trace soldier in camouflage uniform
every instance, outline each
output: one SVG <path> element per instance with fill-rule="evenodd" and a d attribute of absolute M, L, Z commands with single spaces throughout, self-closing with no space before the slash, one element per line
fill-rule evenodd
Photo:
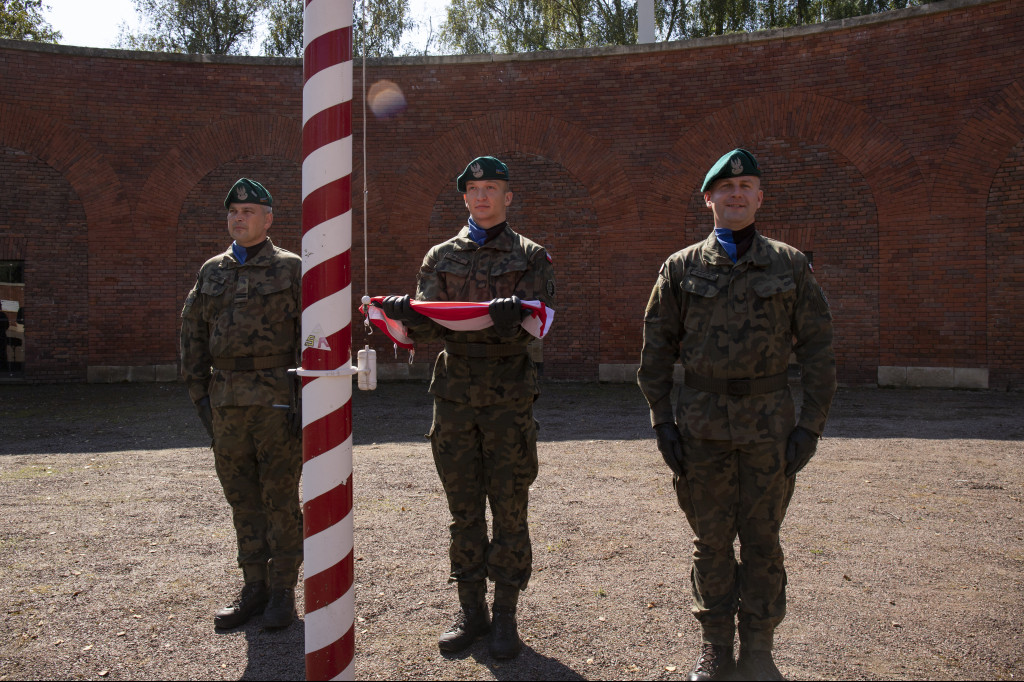
<path fill-rule="evenodd" d="M 724 679 L 736 672 L 739 679 L 782 679 L 772 657 L 775 629 L 785 615 L 785 573 L 779 531 L 794 489 L 795 475 L 813 456 L 836 388 L 831 312 L 803 253 L 757 233 L 753 218 L 763 199 L 757 162 L 747 150 L 736 149 L 723 156 L 706 175 L 702 190 L 715 219 L 715 230 L 707 239 L 671 255 L 662 266 L 645 312 L 644 339 L 638 382 L 650 406 L 659 449 L 672 471 L 678 502 L 695 534 L 691 583 L 694 600 L 693 613 L 701 624 L 703 645 L 690 680 Z M 800 363 L 804 398 L 798 420 L 787 379 L 790 355 Z M 673 413 L 673 364 L 679 359 L 685 371 L 684 384 L 675 388 Z M 737 621 L 740 641 L 739 663 L 732 658 Z M 740 562 L 736 561 L 732 544 L 740 536 Z"/>
<path fill-rule="evenodd" d="M 273 245 L 267 234 L 272 222 L 272 197 L 260 183 L 242 177 L 234 185 L 223 202 L 228 211 L 228 229 L 235 243 L 225 252 L 205 262 L 183 308 L 180 342 L 183 377 L 201 418 L 213 440 L 216 470 L 232 512 L 244 585 L 233 605 L 215 612 L 215 628 L 235 628 L 263 610 L 265 627 L 286 628 L 295 618 L 294 591 L 302 558 L 303 539 L 298 487 L 301 470 L 301 430 L 296 387 L 287 369 L 298 365 L 301 306 L 301 257 Z"/>
<path fill-rule="evenodd" d="M 468 224 L 453 238 L 430 249 L 419 270 L 416 300 L 490 302 L 489 312 L 495 326 L 479 331 L 451 331 L 412 311 L 408 296 L 386 297 L 383 306 L 389 317 L 406 322 L 414 341 L 444 339 L 445 348 L 437 358 L 429 390 L 435 397 L 430 439 L 436 466 L 451 510 L 450 581 L 457 583 L 461 610 L 455 624 L 438 639 L 443 652 L 462 651 L 491 629 L 486 602 L 486 578 L 495 583 L 490 654 L 499 659 L 513 658 L 521 648 L 516 619 L 519 591 L 527 587 L 533 563 L 527 520 L 528 490 L 538 471 L 533 404 L 539 392 L 537 370 L 527 348 L 532 337 L 519 325 L 525 313 L 519 301 L 534 299 L 554 307 L 554 277 L 551 260 L 544 248 L 511 230 L 506 221 L 506 211 L 512 199 L 507 165 L 492 157 L 480 157 L 471 162 L 456 181 L 470 214 Z M 489 500 L 493 518 L 493 536 L 489 541 L 484 509 Z"/>

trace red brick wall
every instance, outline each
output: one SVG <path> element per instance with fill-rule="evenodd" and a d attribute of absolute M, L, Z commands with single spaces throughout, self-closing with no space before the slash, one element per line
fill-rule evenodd
<path fill-rule="evenodd" d="M 698 190 L 707 167 L 735 145 L 753 150 L 764 168 L 765 203 L 757 218 L 762 231 L 813 253 L 815 270 L 834 308 L 840 379 L 849 383 L 873 383 L 879 366 L 987 368 L 992 388 L 1024 386 L 1024 231 L 1024 50 L 1024 2 L 950 0 L 910 10 L 820 26 L 646 47 L 500 57 L 400 59 L 370 62 L 367 83 L 391 79 L 403 90 L 408 106 L 396 116 L 367 120 L 370 294 L 411 292 L 423 252 L 456 231 L 466 215 L 452 180 L 473 156 L 493 153 L 509 162 L 512 175 L 512 226 L 550 248 L 559 276 L 556 325 L 544 348 L 545 372 L 553 378 L 595 379 L 599 366 L 638 363 L 643 308 L 660 264 L 669 254 L 706 235 L 712 223 Z M 25 254 L 30 335 L 27 377 L 33 380 L 81 380 L 87 367 L 176 363 L 177 314 L 199 264 L 228 245 L 221 202 L 233 179 L 245 174 L 264 181 L 275 196 L 275 242 L 299 250 L 302 71 L 297 60 L 199 58 L 40 46 L 0 41 L 0 251 Z M 352 299 L 363 295 L 361 71 L 355 64 Z M 372 343 L 385 363 L 394 357 L 379 333 L 369 338 L 354 325 L 353 344 Z M 434 346 L 418 350 L 416 362 L 431 363 Z"/>
<path fill-rule="evenodd" d="M 19 294 L 29 293 L 28 300 L 20 301 L 27 334 L 23 348 L 26 366 L 34 368 L 33 377 L 42 380 L 61 380 L 84 373 L 88 342 L 89 312 L 89 291 L 84 281 L 88 260 L 88 235 L 86 218 L 82 204 L 65 178 L 35 157 L 20 150 L 0 146 L 0 202 L 4 226 L 11 224 L 20 227 L 17 234 L 0 229 L 0 260 L 20 260 L 25 262 L 24 275 L 26 286 Z"/>

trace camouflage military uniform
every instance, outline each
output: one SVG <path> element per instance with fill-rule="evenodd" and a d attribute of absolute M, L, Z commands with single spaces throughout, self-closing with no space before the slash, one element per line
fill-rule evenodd
<path fill-rule="evenodd" d="M 273 405 L 289 405 L 292 398 L 287 368 L 298 366 L 301 305 L 301 258 L 275 246 L 268 240 L 261 250 L 241 265 L 230 249 L 206 262 L 200 270 L 196 284 L 187 297 L 182 313 L 181 344 L 182 372 L 194 403 L 208 396 L 213 407 L 215 463 L 217 472 L 232 511 L 238 546 L 238 560 L 247 582 L 268 581 L 272 589 L 294 587 L 302 557 L 302 520 L 298 492 L 302 456 L 300 439 L 287 426 L 287 411 Z"/>
<path fill-rule="evenodd" d="M 652 425 L 676 421 L 683 437 L 685 477 L 673 479 L 678 500 L 696 536 L 691 581 L 695 604 L 694 613 L 701 624 L 705 643 L 732 647 L 737 611 L 741 644 L 756 650 L 771 650 L 775 628 L 784 617 L 786 579 L 778 533 L 793 492 L 795 477 L 785 477 L 786 439 L 796 424 L 821 435 L 836 386 L 831 313 L 802 252 L 757 234 L 748 252 L 734 264 L 713 235 L 671 256 L 663 265 L 646 309 L 642 361 L 637 380 L 651 407 Z M 786 377 L 791 352 L 802 367 L 803 403 L 798 422 Z M 675 412 L 672 405 L 672 366 L 678 358 L 686 371 L 686 382 L 675 389 Z M 739 564 L 733 555 L 733 542 L 738 533 L 742 547 Z"/>
<path fill-rule="evenodd" d="M 435 462 L 452 513 L 450 555 L 452 581 L 476 582 L 488 579 L 524 590 L 531 576 L 532 556 L 527 520 L 528 490 L 538 471 L 533 403 L 539 390 L 536 366 L 528 353 L 529 334 L 520 328 L 514 338 L 502 338 L 491 328 L 480 331 L 452 331 L 430 322 L 409 329 L 415 340 L 445 339 L 445 349 L 438 356 L 429 390 L 435 397 L 433 424 L 429 434 Z M 456 237 L 432 248 L 426 255 L 418 275 L 417 299 L 432 301 L 485 301 L 515 295 L 524 300 L 540 300 L 554 308 L 554 274 L 546 250 L 507 227 L 498 236 L 481 246 L 470 238 L 467 226 Z M 494 519 L 493 538 L 488 541 L 484 507 L 489 498 Z"/>

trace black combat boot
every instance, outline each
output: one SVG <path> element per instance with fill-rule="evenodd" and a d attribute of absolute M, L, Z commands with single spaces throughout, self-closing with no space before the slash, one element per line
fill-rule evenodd
<path fill-rule="evenodd" d="M 477 639 L 490 631 L 490 620 L 486 604 L 486 582 L 482 581 L 459 581 L 457 585 L 461 610 L 454 623 L 439 637 L 438 644 L 440 651 L 447 653 L 454 653 L 464 650 L 474 643 Z"/>
<path fill-rule="evenodd" d="M 701 682 L 715 680 L 727 680 L 734 672 L 736 667 L 733 655 L 733 647 L 703 643 L 701 652 L 693 669 L 688 678 L 692 682 Z"/>
<path fill-rule="evenodd" d="M 757 681 L 780 681 L 785 679 L 775 664 L 770 650 L 748 650 L 741 647 L 739 660 L 737 664 L 736 674 L 739 679 Z"/>
<path fill-rule="evenodd" d="M 517 629 L 516 612 L 520 591 L 518 586 L 504 583 L 496 583 L 493 608 L 493 632 L 488 652 L 496 659 L 505 660 L 513 658 L 520 652 L 522 645 Z"/>
<path fill-rule="evenodd" d="M 248 621 L 252 616 L 263 612 L 267 604 L 268 598 L 268 589 L 265 582 L 246 582 L 237 599 L 229 606 L 216 611 L 214 618 L 215 629 L 230 629 L 241 625 Z"/>
<path fill-rule="evenodd" d="M 521 651 L 522 643 L 517 632 L 516 607 L 503 607 L 495 605 L 493 609 L 493 631 L 489 647 L 489 651 L 492 657 L 499 660 L 505 660 L 513 658 Z"/>
<path fill-rule="evenodd" d="M 466 649 L 482 636 L 490 632 L 491 624 L 486 604 L 481 604 L 474 606 L 463 604 L 459 613 L 454 622 L 439 638 L 438 642 L 439 650 L 446 653 L 454 653 Z"/>
<path fill-rule="evenodd" d="M 295 620 L 296 616 L 294 588 L 273 588 L 270 593 L 269 602 L 264 613 L 263 624 L 265 628 L 274 629 L 286 628 Z"/>

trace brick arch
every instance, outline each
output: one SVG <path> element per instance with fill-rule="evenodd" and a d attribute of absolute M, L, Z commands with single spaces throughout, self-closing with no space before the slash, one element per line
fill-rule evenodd
<path fill-rule="evenodd" d="M 112 232 L 132 222 L 130 207 L 119 178 L 102 154 L 77 131 L 49 116 L 14 105 L 3 103 L 0 107 L 0 147 L 16 148 L 31 154 L 60 174 L 68 183 L 82 205 L 88 229 L 87 260 L 84 255 L 76 269 L 80 281 L 87 280 L 90 293 L 101 301 L 112 301 L 119 284 L 126 284 L 129 278 L 120 272 L 88 267 L 88 262 L 109 262 L 107 254 L 114 241 L 111 237 Z M 132 335 L 129 324 L 119 316 L 113 306 L 106 310 L 101 304 L 89 306 L 80 313 L 84 320 L 83 332 L 88 334 L 87 358 L 75 358 L 87 365 L 104 363 L 104 349 L 132 347 Z"/>
<path fill-rule="evenodd" d="M 256 114 L 221 120 L 193 133 L 165 154 L 148 177 L 140 197 L 140 210 L 160 214 L 165 210 L 177 210 L 194 184 L 220 165 L 243 156 L 274 156 L 301 163 L 301 124 L 298 119 L 268 114 Z M 151 201 L 147 197 L 157 197 L 158 201 Z"/>
<path fill-rule="evenodd" d="M 991 185 L 1001 163 L 1020 140 L 1024 138 L 1024 81 L 1019 80 L 1010 84 L 994 96 L 969 119 L 946 152 L 939 171 L 934 178 L 930 192 L 938 200 L 934 210 L 941 215 L 947 206 L 972 206 L 976 227 L 984 225 L 984 213 Z"/>
<path fill-rule="evenodd" d="M 948 215 L 963 215 L 957 224 L 965 236 L 958 246 L 957 260 L 969 259 L 985 265 L 986 278 L 978 278 L 969 294 L 967 314 L 971 315 L 977 365 L 990 368 L 990 388 L 1017 387 L 1024 381 L 1024 366 L 1017 354 L 1007 352 L 1021 337 L 1017 321 L 1024 310 L 1024 299 L 1021 295 L 1021 266 L 1013 254 L 1020 254 L 1020 218 L 1024 213 L 1019 187 L 1023 175 L 1019 169 L 1024 152 L 1024 80 L 1017 80 L 996 94 L 972 115 L 948 149 L 930 193 L 936 200 L 933 219 L 940 221 Z"/>
<path fill-rule="evenodd" d="M 65 177 L 81 201 L 90 225 L 116 225 L 130 222 L 130 210 L 119 178 L 112 168 L 98 151 L 76 131 L 54 118 L 10 104 L 0 104 L 0 145 L 21 149 L 34 155 Z"/>
<path fill-rule="evenodd" d="M 617 305 L 623 310 L 620 294 L 607 286 L 631 251 L 629 235 L 640 222 L 637 198 L 616 154 L 604 141 L 561 119 L 529 112 L 504 111 L 469 120 L 433 140 L 408 167 L 407 176 L 415 179 L 408 195 L 390 211 L 386 222 L 400 226 L 425 226 L 410 241 L 410 248 L 422 254 L 430 246 L 426 228 L 438 197 L 444 192 L 451 192 L 454 178 L 470 158 L 500 150 L 544 158 L 564 168 L 568 175 L 584 187 L 593 205 L 599 230 L 597 265 L 600 289 L 606 292 L 606 305 L 602 308 L 597 356 L 591 359 L 595 367 L 601 362 L 620 362 L 624 360 L 606 357 L 605 349 L 619 347 L 624 335 L 635 336 L 636 322 L 611 314 Z M 384 203 L 376 198 L 374 206 L 384 210 Z"/>
<path fill-rule="evenodd" d="M 192 133 L 171 149 L 155 164 L 142 189 L 136 207 L 136 221 L 150 231 L 161 244 L 175 245 L 183 208 L 190 192 L 209 174 L 224 164 L 246 157 L 273 157 L 301 165 L 301 124 L 298 119 L 268 114 L 255 114 L 220 120 Z M 148 265 L 147 271 L 153 278 L 153 288 L 158 289 L 163 300 L 180 301 L 186 292 L 178 291 L 181 279 L 180 264 L 187 259 L 184 254 L 159 253 Z M 148 324 L 148 333 L 160 340 L 163 357 L 176 354 L 179 309 L 175 307 L 164 311 Z M 220 207 L 221 196 L 210 198 L 210 207 Z M 280 193 L 273 190 L 276 204 Z"/>

